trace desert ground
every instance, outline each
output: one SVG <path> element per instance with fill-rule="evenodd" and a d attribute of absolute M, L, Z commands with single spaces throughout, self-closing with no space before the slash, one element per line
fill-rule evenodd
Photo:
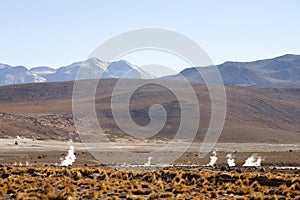
<path fill-rule="evenodd" d="M 214 166 L 206 166 L 210 161 L 211 152 L 201 159 L 197 156 L 200 144 L 195 143 L 179 158 L 170 165 L 157 165 L 155 158 L 150 163 L 146 164 L 147 158 L 142 150 L 149 148 L 155 148 L 166 144 L 161 141 L 126 141 L 118 142 L 119 147 L 130 148 L 127 154 L 117 151 L 115 146 L 104 144 L 90 144 L 94 150 L 91 154 L 82 143 L 74 142 L 47 140 L 36 140 L 24 138 L 16 139 L 0 139 L 0 199 L 7 199 L 144 199 L 269 199 L 300 199 L 300 144 L 270 144 L 254 143 L 250 144 L 226 143 L 218 143 L 215 147 L 218 159 Z M 253 154 L 261 155 L 262 161 L 261 166 L 253 167 L 242 167 L 245 160 Z M 74 146 L 74 152 L 76 159 L 72 166 L 61 166 L 62 161 L 68 153 L 70 145 Z M 234 156 L 236 166 L 230 168 L 227 164 L 226 156 L 229 152 Z M 105 155 L 110 155 L 110 163 L 103 163 L 100 158 Z M 174 154 L 177 150 L 162 152 L 167 155 Z M 182 142 L 178 142 L 177 152 L 181 150 Z M 117 161 L 127 158 L 126 165 Z M 132 152 L 138 153 L 131 157 Z"/>
<path fill-rule="evenodd" d="M 154 157 L 149 165 L 145 164 L 147 159 L 144 154 L 145 149 L 152 149 L 164 145 L 168 141 L 124 141 L 114 142 L 118 147 L 133 150 L 126 153 L 117 151 L 115 146 L 104 144 L 83 144 L 78 142 L 47 140 L 35 140 L 27 138 L 20 138 L 16 139 L 0 139 L 0 146 L 0 195 L 1 199 L 229 199 L 300 199 L 300 144 L 235 143 L 217 143 L 214 148 L 217 152 L 218 161 L 212 166 L 206 166 L 210 161 L 212 154 L 208 154 L 203 158 L 198 157 L 200 143 L 195 143 L 180 157 L 170 165 L 158 165 Z M 67 154 L 70 145 L 74 146 L 74 152 L 76 159 L 72 166 L 61 166 L 62 161 Z M 260 167 L 242 167 L 246 159 L 255 154 L 263 159 Z M 235 160 L 236 166 L 230 168 L 227 164 L 226 155 L 232 153 Z M 167 156 L 182 149 L 185 144 L 181 141 L 176 144 L 177 150 L 161 152 Z M 103 155 L 110 155 L 109 163 L 100 162 Z M 124 164 L 119 162 L 125 156 L 128 162 Z M 87 150 L 86 145 L 92 146 L 92 154 Z M 134 152 L 138 154 L 130 156 Z"/>
<path fill-rule="evenodd" d="M 143 164 L 147 162 L 148 158 L 147 150 L 152 151 L 167 144 L 167 141 L 126 141 L 122 140 L 121 142 L 113 142 L 110 144 L 93 143 L 83 144 L 79 142 L 72 142 L 76 159 L 73 165 L 89 165 L 93 166 L 98 165 L 131 164 Z M 66 156 L 69 148 L 70 142 L 66 141 L 42 140 L 24 139 L 19 140 L 15 139 L 0 139 L 0 164 L 19 165 L 20 161 L 24 166 L 26 161 L 31 165 L 37 166 L 52 165 L 60 165 L 61 160 Z M 300 144 L 277 144 L 255 143 L 218 143 L 213 147 L 216 150 L 218 159 L 215 165 L 226 165 L 227 161 L 226 156 L 229 153 L 233 155 L 236 164 L 241 166 L 247 158 L 254 154 L 262 157 L 262 166 L 283 166 L 300 167 Z M 211 152 L 206 153 L 202 159 L 198 156 L 201 143 L 193 143 L 188 150 L 181 154 L 183 148 L 186 144 L 182 142 L 175 143 L 176 149 L 167 149 L 159 154 L 161 158 L 166 158 L 167 164 L 202 165 L 206 165 L 210 160 Z M 158 157 L 152 158 L 152 164 L 158 164 Z M 179 155 L 182 155 L 170 163 L 167 158 L 174 158 Z M 18 145 L 14 144 L 18 140 Z"/>

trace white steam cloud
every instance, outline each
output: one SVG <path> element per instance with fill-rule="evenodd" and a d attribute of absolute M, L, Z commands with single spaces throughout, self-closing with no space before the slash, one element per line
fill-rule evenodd
<path fill-rule="evenodd" d="M 261 164 L 262 160 L 263 160 L 261 156 L 256 156 L 258 155 L 254 154 L 252 155 L 248 158 L 247 159 L 243 165 L 243 166 L 248 167 L 256 167 L 261 166 Z"/>
<path fill-rule="evenodd" d="M 226 155 L 227 161 L 227 163 L 229 167 L 234 167 L 236 165 L 235 162 L 234 158 L 233 158 L 232 154 L 228 154 Z"/>
<path fill-rule="evenodd" d="M 150 166 L 151 164 L 151 160 L 154 158 L 152 157 L 148 157 L 148 161 L 143 165 L 146 166 Z"/>
<path fill-rule="evenodd" d="M 216 151 L 213 151 L 212 154 L 214 155 L 210 156 L 210 160 L 209 164 L 206 165 L 209 166 L 214 166 L 217 160 L 218 160 Z"/>
<path fill-rule="evenodd" d="M 76 157 L 74 153 L 74 146 L 72 144 L 72 140 L 70 140 L 70 143 L 68 153 L 65 157 L 65 159 L 61 162 L 61 166 L 69 166 L 73 164 L 73 162 L 75 162 Z"/>

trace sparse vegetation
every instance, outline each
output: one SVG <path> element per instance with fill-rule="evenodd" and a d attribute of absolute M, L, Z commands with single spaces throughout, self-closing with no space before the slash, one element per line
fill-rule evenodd
<path fill-rule="evenodd" d="M 0 168 L 0 197 L 7 199 L 111 199 L 237 199 L 241 200 L 246 199 L 268 199 L 273 200 L 283 198 L 292 199 L 296 199 L 300 198 L 300 193 L 299 170 L 280 170 L 264 169 L 266 173 L 261 173 L 259 169 L 253 168 L 245 168 L 238 170 L 232 169 L 225 173 L 217 169 L 207 168 L 200 169 L 176 168 L 157 169 L 151 172 L 137 171 L 129 171 L 119 170 L 107 167 L 13 167 L 5 166 Z"/>

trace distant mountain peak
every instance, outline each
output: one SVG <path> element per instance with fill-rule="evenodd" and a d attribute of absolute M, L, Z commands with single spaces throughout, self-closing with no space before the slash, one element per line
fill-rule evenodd
<path fill-rule="evenodd" d="M 300 55 L 291 54 L 288 54 L 269 59 L 260 60 L 249 62 L 241 62 L 227 61 L 221 64 L 216 66 L 219 70 L 223 79 L 225 85 L 252 86 L 294 86 L 300 87 Z M 197 82 L 204 83 L 204 80 L 198 72 L 199 70 L 202 74 L 212 70 L 212 68 L 208 66 L 209 67 L 199 67 L 187 68 L 182 71 L 177 75 L 162 77 L 162 79 L 170 80 L 180 80 L 179 76 L 184 76 L 188 80 L 192 82 Z"/>
<path fill-rule="evenodd" d="M 110 62 L 101 61 L 100 59 L 91 57 L 86 60 L 74 62 L 69 65 L 61 67 L 57 69 L 50 68 L 45 66 L 41 67 L 36 67 L 28 69 L 23 66 L 18 66 L 14 67 L 4 64 L 0 64 L 0 86 L 3 85 L 40 82 L 58 82 L 69 81 L 78 79 L 103 78 L 126 78 L 143 79 L 155 76 L 150 76 L 147 72 L 138 69 L 138 67 L 125 60 Z M 78 73 L 80 69 L 83 70 L 79 77 L 77 77 Z"/>
<path fill-rule="evenodd" d="M 292 54 L 284 54 L 286 55 L 276 57 L 275 59 L 285 61 L 293 61 L 299 59 L 300 59 L 300 55 Z"/>

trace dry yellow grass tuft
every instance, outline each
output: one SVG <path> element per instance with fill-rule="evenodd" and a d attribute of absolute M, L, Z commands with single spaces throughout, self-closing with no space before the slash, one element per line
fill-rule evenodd
<path fill-rule="evenodd" d="M 300 199 L 300 193 L 299 170 L 280 170 L 264 169 L 264 173 L 258 169 L 252 168 L 234 169 L 224 172 L 217 169 L 205 168 L 201 169 L 179 168 L 156 169 L 150 172 L 137 171 L 127 172 L 105 167 L 13 167 L 4 166 L 0 168 L 0 198 L 7 199 L 64 199 L 68 200 L 77 199 L 170 199 L 234 199 L 238 200 L 251 199 L 256 200 L 263 199 L 269 200 L 284 199 Z"/>

